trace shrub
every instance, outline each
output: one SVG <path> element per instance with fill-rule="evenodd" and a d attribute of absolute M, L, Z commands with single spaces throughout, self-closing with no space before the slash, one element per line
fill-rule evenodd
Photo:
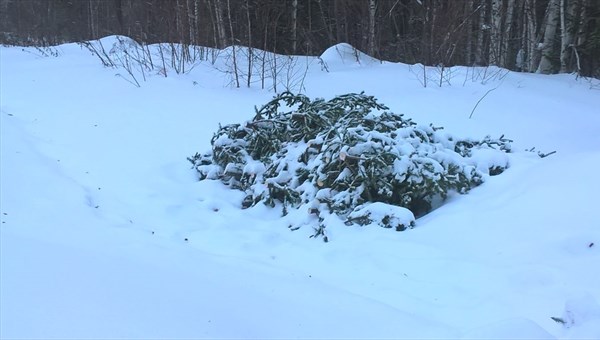
<path fill-rule="evenodd" d="M 401 209 L 382 209 L 379 204 L 375 214 L 368 204 L 377 202 L 407 209 L 418 217 L 427 213 L 452 192 L 463 194 L 483 182 L 485 175 L 497 175 L 509 166 L 504 152 L 510 152 L 510 141 L 502 137 L 495 139 L 487 137 L 482 140 L 458 139 L 440 131 L 440 127 L 418 125 L 401 114 L 394 113 L 370 95 L 352 93 L 338 96 L 328 101 L 321 99 L 311 100 L 307 97 L 286 92 L 279 95 L 256 111 L 254 118 L 248 122 L 220 127 L 211 140 L 212 150 L 204 154 L 197 154 L 188 158 L 198 172 L 200 179 L 218 179 L 232 188 L 241 190 L 247 193 L 241 207 L 247 208 L 262 202 L 273 207 L 280 203 L 285 216 L 290 209 L 306 205 L 309 211 L 323 219 L 323 214 L 335 214 L 346 220 L 347 224 L 369 224 L 376 221 L 381 226 L 402 230 L 415 225 Z M 324 226 L 316 229 L 318 234 L 322 234 Z M 377 220 L 368 217 L 377 214 Z"/>

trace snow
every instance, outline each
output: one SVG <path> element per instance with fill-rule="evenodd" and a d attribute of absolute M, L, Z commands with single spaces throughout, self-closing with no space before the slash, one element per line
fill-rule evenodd
<path fill-rule="evenodd" d="M 405 208 L 391 205 L 380 202 L 375 202 L 375 203 L 364 205 L 358 207 L 348 215 L 348 219 L 353 220 L 362 217 L 367 217 L 371 222 L 384 227 L 390 227 L 399 226 L 403 229 L 411 227 L 415 220 L 413 213 L 409 210 Z M 384 219 L 390 220 L 385 224 Z"/>
<path fill-rule="evenodd" d="M 487 173 L 489 169 L 496 167 L 505 168 L 509 167 L 509 159 L 508 155 L 504 153 L 500 153 L 493 149 L 485 148 L 475 148 L 472 152 L 471 159 L 477 167 L 479 171 Z"/>
<path fill-rule="evenodd" d="M 468 332 L 467 334 L 462 337 L 465 339 L 508 339 L 512 338 L 516 335 L 521 339 L 556 339 L 537 324 L 530 320 L 522 318 L 501 320 L 497 322 L 477 328 Z"/>
<path fill-rule="evenodd" d="M 325 50 L 319 58 L 321 62 L 325 65 L 324 67 L 330 72 L 335 72 L 350 68 L 354 68 L 363 65 L 372 65 L 380 62 L 379 61 L 369 56 L 361 51 L 346 43 L 339 43 Z"/>
<path fill-rule="evenodd" d="M 261 162 L 260 161 L 250 160 L 245 166 L 243 170 L 243 173 L 248 174 L 255 176 L 259 176 L 263 174 L 266 170 L 266 169 L 265 165 Z"/>
<path fill-rule="evenodd" d="M 560 319 L 564 322 L 564 326 L 568 329 L 573 328 L 577 328 L 575 337 L 581 337 L 600 338 L 600 305 L 594 297 L 587 292 L 585 295 L 572 297 L 566 300 L 564 312 Z"/>
<path fill-rule="evenodd" d="M 443 206 L 416 220 L 415 228 L 400 232 L 374 226 L 347 226 L 331 217 L 326 219 L 329 243 L 308 236 L 314 232 L 306 227 L 291 232 L 289 226 L 311 222 L 305 210 L 282 217 L 280 209 L 261 206 L 240 210 L 244 193 L 209 180 L 199 182 L 186 157 L 210 149 L 210 139 L 220 125 L 246 121 L 274 94 L 255 85 L 251 89 L 223 87 L 229 75 L 216 71 L 210 62 L 201 62 L 188 73 L 149 74 L 139 88 L 119 76 L 124 70 L 103 68 L 99 60 L 75 44 L 58 46 L 59 57 L 43 57 L 34 48 L 0 47 L 0 134 L 0 338 L 493 338 L 600 338 L 600 219 L 598 211 L 600 152 L 600 91 L 571 75 L 550 76 L 507 72 L 492 77 L 493 70 L 459 67 L 445 70 L 451 79 L 438 88 L 436 68 L 427 68 L 428 86 L 424 88 L 417 77 L 422 67 L 384 62 L 360 62 L 335 50 L 323 53 L 330 72 L 311 62 L 303 85 L 310 98 L 362 91 L 420 123 L 444 127 L 444 133 L 480 140 L 487 135 L 511 138 L 514 151 L 501 160 L 482 153 L 472 156 L 489 164 L 511 164 L 504 173 L 492 177 L 466 195 L 453 195 Z M 472 119 L 468 118 L 478 100 L 495 87 L 478 105 Z M 536 151 L 557 153 L 540 159 Z M 245 170 L 260 173 L 260 163 Z M 102 40 L 109 50 L 114 36 Z M 297 67 L 306 67 L 302 56 Z M 565 325 L 550 318 L 563 318 Z"/>

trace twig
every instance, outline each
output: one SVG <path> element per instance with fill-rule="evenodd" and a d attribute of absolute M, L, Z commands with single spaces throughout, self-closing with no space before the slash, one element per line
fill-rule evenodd
<path fill-rule="evenodd" d="M 551 151 L 553 152 L 546 153 L 538 152 L 538 154 L 540 158 L 544 158 L 556 153 L 558 151 Z"/>
<path fill-rule="evenodd" d="M 480 103 L 489 93 L 498 88 L 498 86 L 494 88 L 487 91 L 478 101 L 471 112 L 469 119 L 471 119 L 477 107 Z"/>

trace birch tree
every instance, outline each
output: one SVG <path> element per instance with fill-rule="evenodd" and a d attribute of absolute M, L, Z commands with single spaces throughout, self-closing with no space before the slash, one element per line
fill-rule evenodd
<path fill-rule="evenodd" d="M 554 69 L 552 58 L 552 54 L 554 53 L 555 42 L 558 24 L 559 14 L 559 0 L 550 0 L 546 12 L 546 22 L 544 30 L 543 40 L 540 47 L 541 55 L 541 60 L 536 73 L 548 74 L 552 73 Z"/>
<path fill-rule="evenodd" d="M 77 0 L 0 0 L 0 44 L 41 45 L 87 40 L 110 34 L 126 35 L 140 42 L 180 43 L 222 48 L 231 45 L 245 45 L 249 47 L 249 64 L 257 62 L 250 47 L 259 45 L 270 52 L 317 55 L 335 43 L 346 42 L 358 49 L 385 60 L 432 65 L 496 65 L 523 71 L 544 73 L 577 71 L 586 76 L 600 76 L 600 0 Z"/>
<path fill-rule="evenodd" d="M 577 33 L 576 46 L 573 47 L 576 59 L 578 73 L 581 73 L 581 62 L 578 50 L 577 50 L 579 46 L 584 46 L 586 42 L 585 22 L 587 15 L 587 0 L 581 0 L 580 12 L 579 19 L 580 17 L 579 24 L 579 28 Z"/>
<path fill-rule="evenodd" d="M 539 41 L 537 34 L 537 27 L 538 29 L 537 19 L 535 13 L 535 0 L 525 0 L 525 4 L 524 4 L 526 15 L 525 14 L 526 22 L 525 26 L 527 31 L 525 40 L 522 45 L 527 48 L 527 52 L 526 63 L 527 67 L 523 70 L 527 71 L 532 72 L 538 68 L 539 62 L 539 51 L 538 47 Z"/>
<path fill-rule="evenodd" d="M 578 6 L 578 0 L 570 0 L 567 5 L 565 0 L 560 0 L 560 12 L 561 34 L 560 72 L 565 73 L 570 71 L 569 67 L 570 57 L 573 52 L 572 50 L 575 33 L 575 13 Z"/>
<path fill-rule="evenodd" d="M 502 44 L 501 25 L 502 15 L 501 17 L 502 0 L 492 0 L 491 5 L 490 39 L 489 55 L 488 59 L 490 64 L 501 66 L 500 62 L 501 48 Z"/>

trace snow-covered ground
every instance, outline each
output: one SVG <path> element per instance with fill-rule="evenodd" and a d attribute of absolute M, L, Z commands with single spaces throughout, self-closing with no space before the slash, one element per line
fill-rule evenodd
<path fill-rule="evenodd" d="M 568 75 L 550 76 L 514 73 L 492 68 L 453 68 L 440 88 L 438 68 L 426 69 L 427 87 L 423 87 L 423 67 L 359 59 L 344 44 L 326 51 L 321 59 L 297 57 L 294 71 L 280 74 L 282 91 L 287 73 L 288 85 L 304 88 L 307 96 L 330 98 L 338 94 L 363 91 L 420 123 L 442 126 L 453 135 L 466 137 L 505 136 L 514 140 L 509 169 L 464 196 L 453 196 L 444 206 L 417 220 L 416 228 L 402 232 L 376 227 L 328 226 L 329 243 L 311 237 L 309 227 L 290 232 L 288 217 L 280 218 L 281 210 L 259 206 L 241 211 L 242 192 L 231 191 L 215 180 L 199 182 L 186 157 L 210 149 L 210 138 L 220 124 L 251 120 L 255 109 L 274 95 L 256 83 L 250 88 L 230 88 L 232 76 L 222 71 L 229 61 L 225 52 L 216 63 L 202 62 L 185 75 L 149 73 L 140 87 L 131 85 L 124 70 L 106 68 L 88 51 L 72 43 L 58 47 L 59 57 L 42 57 L 39 50 L 10 47 L 0 48 L 1 152 L 0 338 L 542 338 L 600 338 L 600 178 L 600 91 L 597 84 Z M 545 158 L 538 158 L 537 151 L 556 153 Z M 115 38 L 103 41 L 108 47 Z"/>

